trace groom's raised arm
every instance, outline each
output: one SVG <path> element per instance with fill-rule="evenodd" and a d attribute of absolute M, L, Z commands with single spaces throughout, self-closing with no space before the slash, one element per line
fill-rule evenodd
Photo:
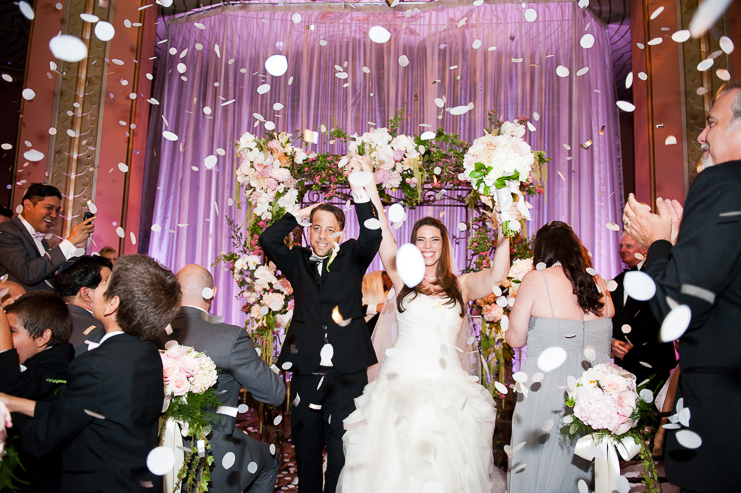
<path fill-rule="evenodd" d="M 380 227 L 376 229 L 370 229 L 366 227 L 365 222 L 369 219 L 379 219 L 378 212 L 370 200 L 363 202 L 356 199 L 355 204 L 355 209 L 359 224 L 359 235 L 357 241 L 355 252 L 356 258 L 362 267 L 364 272 L 373 260 L 379 249 L 382 239 L 382 231 Z"/>
<path fill-rule="evenodd" d="M 272 225 L 265 229 L 259 237 L 258 242 L 270 261 L 272 261 L 276 266 L 290 281 L 292 277 L 298 261 L 297 253 L 287 247 L 284 242 L 285 238 L 299 225 L 294 215 L 290 213 L 286 213 L 282 218 Z"/>

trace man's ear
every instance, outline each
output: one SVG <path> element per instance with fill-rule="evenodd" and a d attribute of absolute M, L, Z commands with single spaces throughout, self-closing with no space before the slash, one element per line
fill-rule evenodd
<path fill-rule="evenodd" d="M 115 314 L 118 310 L 120 303 L 120 298 L 116 295 L 107 300 L 104 312 L 104 318 Z"/>
<path fill-rule="evenodd" d="M 47 328 L 43 331 L 42 335 L 34 339 L 34 343 L 40 348 L 45 347 L 43 346 L 49 345 L 52 335 L 52 330 Z"/>
<path fill-rule="evenodd" d="M 339 232 L 332 234 L 333 238 L 332 238 L 337 244 L 341 243 L 344 239 L 345 233 L 345 231 L 339 231 Z"/>
<path fill-rule="evenodd" d="M 82 287 L 79 292 L 80 298 L 87 303 L 93 304 L 92 303 L 92 301 L 93 289 L 86 287 Z"/>

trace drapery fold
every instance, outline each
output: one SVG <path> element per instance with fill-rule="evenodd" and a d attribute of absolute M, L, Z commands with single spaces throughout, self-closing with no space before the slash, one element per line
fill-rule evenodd
<path fill-rule="evenodd" d="M 619 221 L 622 195 L 618 118 L 615 102 L 608 32 L 588 14 L 573 2 L 528 4 L 538 14 L 535 22 L 527 22 L 522 4 L 441 5 L 418 9 L 344 8 L 319 9 L 314 6 L 221 7 L 199 15 L 169 19 L 162 27 L 164 41 L 157 46 L 158 66 L 149 131 L 147 200 L 139 238 L 144 250 L 174 271 L 191 262 L 209 266 L 220 252 L 232 250 L 225 216 L 244 219 L 244 212 L 235 209 L 234 144 L 244 131 L 266 135 L 264 120 L 274 123 L 277 131 L 322 130 L 336 124 L 349 133 L 361 133 L 375 125 L 384 126 L 397 110 L 403 108 L 400 132 L 414 134 L 441 127 L 470 141 L 483 134 L 490 108 L 507 121 L 527 115 L 537 130 L 525 136 L 533 149 L 543 149 L 551 159 L 545 196 L 535 198 L 530 233 L 548 221 L 558 219 L 571 224 L 593 256 L 598 272 L 608 279 L 619 272 L 618 233 L 605 228 L 607 221 Z M 213 268 L 219 290 L 213 310 L 232 323 L 242 325 L 241 301 L 232 300 L 237 288 L 229 273 Z M 410 213 L 410 221 L 420 213 L 437 217 L 446 209 L 445 224 L 461 238 L 456 225 L 466 217 L 462 210 L 433 206 Z M 289 70 L 280 78 L 267 74 L 263 62 L 276 53 L 287 56 Z M 344 153 L 345 147 L 323 133 L 310 151 Z M 391 31 L 391 39 L 385 44 L 372 43 L 367 31 L 376 24 Z M 473 109 L 460 116 L 451 115 L 446 109 L 472 104 Z M 587 50 L 579 44 L 585 33 L 594 36 L 593 46 Z M 460 265 L 466 257 L 464 237 L 456 247 Z M 218 156 L 216 167 L 207 170 L 203 160 L 210 155 Z M 406 242 L 411 224 L 404 224 L 397 237 Z M 161 137 L 165 129 L 179 136 L 175 143 Z M 555 74 L 559 64 L 569 69 L 567 78 Z M 348 214 L 349 237 L 358 228 Z M 434 99 L 446 97 L 445 109 L 438 109 Z M 258 87 L 268 83 L 270 91 L 259 95 Z M 398 62 L 403 54 L 410 60 L 406 68 Z M 162 230 L 149 231 L 154 223 Z"/>

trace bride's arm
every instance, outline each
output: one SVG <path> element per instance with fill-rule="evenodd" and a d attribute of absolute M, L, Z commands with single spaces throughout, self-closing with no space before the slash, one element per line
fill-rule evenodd
<path fill-rule="evenodd" d="M 383 238 L 378 252 L 382 261 L 384 268 L 392 282 L 397 293 L 402 289 L 403 283 L 396 269 L 396 258 L 398 247 L 394 236 L 390 230 L 375 182 L 376 181 L 372 181 L 364 187 L 364 191 L 368 196 L 378 212 Z M 371 167 L 366 158 L 361 156 L 354 156 L 350 161 L 348 165 L 348 175 L 355 171 L 366 171 L 371 172 Z"/>
<path fill-rule="evenodd" d="M 508 237 L 504 236 L 500 227 L 498 234 L 497 241 L 497 246 L 491 268 L 477 272 L 464 274 L 459 277 L 459 282 L 461 286 L 465 303 L 483 298 L 491 294 L 493 286 L 505 280 L 510 267 L 510 241 Z"/>

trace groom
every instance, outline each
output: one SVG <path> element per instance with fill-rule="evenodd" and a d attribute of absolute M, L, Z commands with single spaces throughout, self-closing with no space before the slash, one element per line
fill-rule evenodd
<path fill-rule="evenodd" d="M 291 429 L 296 452 L 300 493 L 322 493 L 322 455 L 325 444 L 327 449 L 327 467 L 323 492 L 334 493 L 344 461 L 342 437 L 344 433 L 343 421 L 354 409 L 354 399 L 361 395 L 367 381 L 366 369 L 377 362 L 362 309 L 362 278 L 379 248 L 382 237 L 381 229 L 367 229 L 365 221 L 378 218 L 378 213 L 366 195 L 360 196 L 354 193 L 356 212 L 360 226 L 358 240 L 351 239 L 338 246 L 344 234 L 345 217 L 342 210 L 330 204 L 317 204 L 301 210 L 296 214 L 303 222 L 307 220 L 311 223 L 309 234 L 311 249 L 299 247 L 288 248 L 283 241 L 299 225 L 294 214 L 287 214 L 263 232 L 259 239 L 260 245 L 269 258 L 288 279 L 292 285 L 295 303 L 294 314 L 277 363 L 280 368 L 293 372 L 291 384 L 291 399 L 294 405 L 291 418 Z"/>

